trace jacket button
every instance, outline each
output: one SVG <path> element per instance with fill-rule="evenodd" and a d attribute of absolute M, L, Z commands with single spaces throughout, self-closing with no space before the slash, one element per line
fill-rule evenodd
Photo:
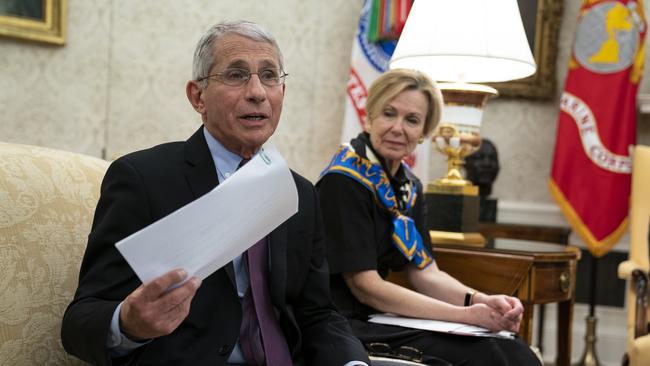
<path fill-rule="evenodd" d="M 219 351 L 218 351 L 220 355 L 225 355 L 229 353 L 231 349 L 231 347 L 230 346 L 226 344 L 227 345 L 222 345 L 219 349 Z"/>

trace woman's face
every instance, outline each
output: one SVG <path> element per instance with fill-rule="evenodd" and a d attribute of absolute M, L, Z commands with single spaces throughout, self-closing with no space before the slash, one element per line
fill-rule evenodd
<path fill-rule="evenodd" d="M 423 134 L 425 122 L 428 110 L 428 104 L 426 96 L 420 90 L 405 90 L 387 103 L 376 117 L 367 123 L 365 129 L 370 135 L 370 140 L 374 148 L 389 164 L 399 162 L 414 150 Z"/>

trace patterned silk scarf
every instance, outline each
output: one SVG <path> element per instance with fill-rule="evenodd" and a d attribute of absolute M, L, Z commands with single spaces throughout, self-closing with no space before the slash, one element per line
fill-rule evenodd
<path fill-rule="evenodd" d="M 419 269 L 424 269 L 432 262 L 432 258 L 424 248 L 422 238 L 416 227 L 413 220 L 400 212 L 396 198 L 388 177 L 381 165 L 360 156 L 348 145 L 342 145 L 336 153 L 329 164 L 321 174 L 320 178 L 331 173 L 343 174 L 354 179 L 372 192 L 378 202 L 382 204 L 393 216 L 393 230 L 392 241 L 394 245 L 408 260 L 413 262 Z M 415 204 L 417 194 L 411 189 L 406 201 L 405 212 Z"/>

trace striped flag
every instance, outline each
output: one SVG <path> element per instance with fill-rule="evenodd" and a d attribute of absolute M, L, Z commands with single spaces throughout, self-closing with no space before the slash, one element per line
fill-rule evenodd
<path fill-rule="evenodd" d="M 367 37 L 372 42 L 376 42 L 382 40 L 394 40 L 398 39 L 405 24 L 409 12 L 414 0 L 370 0 L 370 7 L 369 22 L 367 27 Z"/>
<path fill-rule="evenodd" d="M 549 186 L 551 193 L 574 230 L 579 234 L 593 255 L 602 256 L 614 246 L 623 234 L 627 225 L 631 176 L 630 148 L 636 142 L 636 96 L 644 63 L 644 42 L 646 26 L 642 0 L 584 0 L 578 18 L 577 30 L 564 91 L 560 101 L 560 112 L 554 158 Z"/>
<path fill-rule="evenodd" d="M 373 81 L 388 69 L 388 64 L 396 45 L 399 34 L 403 27 L 412 4 L 412 0 L 365 0 L 361 13 L 358 29 L 353 42 L 350 72 L 347 88 L 346 107 L 341 139 L 344 142 L 348 142 L 352 138 L 357 136 L 363 129 L 365 121 L 365 104 L 367 97 L 367 91 Z M 428 139 L 417 147 L 415 153 L 408 157 L 405 162 L 411 167 L 416 175 L 424 181 L 428 180 L 428 171 L 430 148 L 430 143 Z M 385 40 L 372 42 L 372 38 Z M 388 24 L 384 19 L 389 19 Z"/>

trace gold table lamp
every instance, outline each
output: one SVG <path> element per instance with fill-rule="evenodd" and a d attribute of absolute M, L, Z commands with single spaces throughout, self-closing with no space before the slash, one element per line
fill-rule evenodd
<path fill-rule="evenodd" d="M 483 108 L 488 99 L 498 94 L 494 88 L 475 83 L 508 81 L 529 76 L 535 72 L 536 66 L 527 40 L 516 0 L 415 0 L 404 28 L 390 62 L 390 68 L 404 68 L 420 70 L 439 82 L 445 102 L 441 122 L 434 134 L 433 141 L 437 149 L 448 157 L 448 171 L 446 176 L 429 183 L 425 193 L 428 209 L 428 224 L 433 242 L 483 245 L 485 241 L 478 231 L 479 198 L 478 188 L 462 177 L 464 158 L 477 150 L 480 145 L 480 131 Z"/>

